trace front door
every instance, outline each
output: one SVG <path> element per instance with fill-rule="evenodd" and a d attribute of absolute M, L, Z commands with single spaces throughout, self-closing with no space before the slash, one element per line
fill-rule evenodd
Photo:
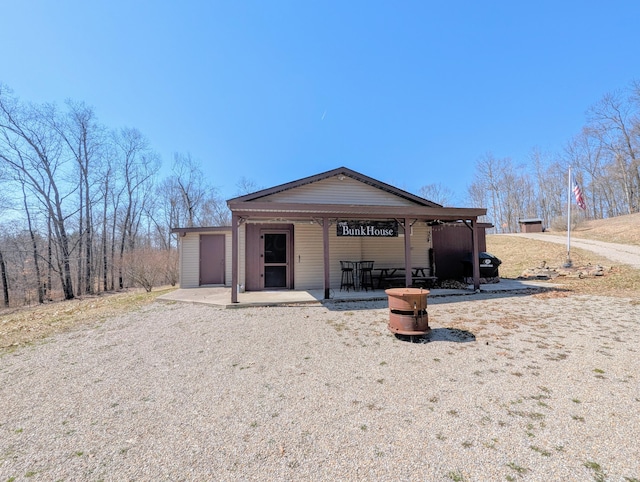
<path fill-rule="evenodd" d="M 262 249 L 261 258 L 263 261 L 262 271 L 265 289 L 289 289 L 289 273 L 289 231 L 264 231 L 262 237 Z"/>

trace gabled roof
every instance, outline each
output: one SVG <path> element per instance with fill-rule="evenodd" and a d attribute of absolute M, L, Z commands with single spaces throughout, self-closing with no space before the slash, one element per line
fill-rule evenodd
<path fill-rule="evenodd" d="M 342 175 L 348 177 L 412 202 L 425 207 L 441 208 L 441 205 L 410 193 L 352 170 L 345 167 L 335 169 L 270 188 L 258 191 L 253 193 L 230 199 L 227 202 L 228 205 L 253 201 L 257 201 L 264 197 L 299 187 L 333 177 Z"/>

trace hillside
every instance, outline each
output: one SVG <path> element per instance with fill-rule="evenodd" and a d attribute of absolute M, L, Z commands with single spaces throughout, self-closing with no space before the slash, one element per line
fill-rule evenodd
<path fill-rule="evenodd" d="M 640 213 L 635 213 L 630 215 L 620 216 L 614 218 L 586 221 L 581 223 L 572 230 L 572 236 L 589 239 L 626 244 L 640 245 Z"/>
<path fill-rule="evenodd" d="M 487 235 L 487 250 L 501 259 L 500 276 L 506 278 L 517 278 L 524 270 L 541 266 L 560 267 L 566 260 L 566 246 L 514 236 L 494 235 Z M 571 292 L 620 296 L 632 296 L 637 297 L 640 292 L 640 271 L 626 266 L 618 265 L 589 251 L 573 248 L 570 255 L 575 266 L 601 265 L 609 268 L 606 276 L 594 278 L 570 278 L 562 279 L 562 284 Z M 640 245 L 640 213 L 608 219 L 583 222 L 572 231 L 572 237 L 628 244 Z"/>

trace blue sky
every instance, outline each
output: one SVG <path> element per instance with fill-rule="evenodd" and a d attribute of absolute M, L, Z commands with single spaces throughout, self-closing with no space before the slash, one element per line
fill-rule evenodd
<path fill-rule="evenodd" d="M 429 183 L 441 183 L 456 193 L 460 205 L 473 178 L 475 162 L 487 153 L 525 163 L 534 148 L 557 154 L 586 122 L 586 110 L 606 93 L 626 87 L 632 79 L 640 79 L 639 39 L 640 1 L 474 1 L 452 2 L 406 1 L 252 1 L 14 0 L 0 6 L 0 80 L 25 101 L 63 103 L 67 97 L 93 106 L 100 121 L 111 128 L 138 127 L 161 156 L 168 171 L 174 152 L 191 153 L 224 198 L 236 196 L 238 180 L 243 177 L 264 188 L 343 166 L 413 192 Z"/>

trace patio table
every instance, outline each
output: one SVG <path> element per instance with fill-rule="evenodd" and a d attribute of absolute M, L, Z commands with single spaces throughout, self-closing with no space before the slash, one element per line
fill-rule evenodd
<path fill-rule="evenodd" d="M 395 282 L 402 282 L 405 278 L 405 267 L 381 267 L 379 268 L 374 268 L 374 271 L 378 272 L 376 279 L 378 280 L 378 289 L 382 288 L 385 285 Z M 420 267 L 411 267 L 412 283 L 419 281 L 435 281 L 436 277 L 426 275 L 427 267 L 418 266 Z"/>

